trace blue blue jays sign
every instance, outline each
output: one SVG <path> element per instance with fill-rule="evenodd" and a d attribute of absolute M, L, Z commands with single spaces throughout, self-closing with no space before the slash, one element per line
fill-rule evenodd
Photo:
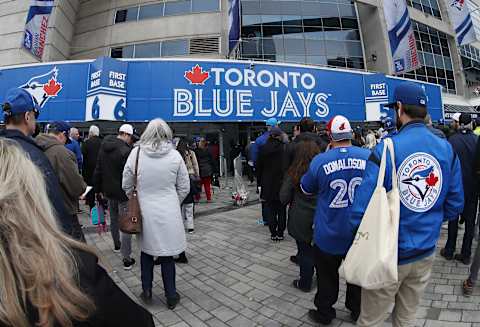
<path fill-rule="evenodd" d="M 109 120 L 146 121 L 159 117 L 171 122 L 178 121 L 192 122 L 199 121 L 264 121 L 272 116 L 284 121 L 297 121 L 303 117 L 326 121 L 338 113 L 354 121 L 379 120 L 387 114 L 382 104 L 389 102 L 393 87 L 404 80 L 383 75 L 296 65 L 253 63 L 241 61 L 179 60 L 142 60 L 120 61 L 109 58 L 100 58 L 95 61 L 77 61 L 6 68 L 0 71 L 0 101 L 10 87 L 22 87 L 28 90 L 41 106 L 40 121 L 56 120 L 79 121 L 102 119 Z M 429 100 L 428 107 L 433 120 L 443 118 L 440 86 L 426 83 L 417 82 L 425 87 Z"/>

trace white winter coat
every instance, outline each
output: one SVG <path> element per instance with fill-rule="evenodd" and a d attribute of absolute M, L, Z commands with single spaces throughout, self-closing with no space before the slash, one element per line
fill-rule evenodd
<path fill-rule="evenodd" d="M 177 255 L 186 250 L 186 238 L 181 213 L 181 204 L 189 192 L 190 186 L 189 175 L 185 164 L 181 156 L 170 143 L 163 143 L 156 151 L 150 146 L 141 146 L 139 161 L 137 191 L 143 219 L 143 230 L 139 238 L 141 251 L 152 256 L 170 256 Z M 135 162 L 138 149 L 138 145 L 131 152 L 124 168 L 122 187 L 128 196 L 133 189 Z"/>

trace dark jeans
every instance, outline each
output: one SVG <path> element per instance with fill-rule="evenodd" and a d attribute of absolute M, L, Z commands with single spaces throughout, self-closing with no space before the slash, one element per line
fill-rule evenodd
<path fill-rule="evenodd" d="M 248 179 L 250 183 L 253 183 L 254 179 L 255 179 L 254 174 L 255 176 L 254 172 L 254 168 L 251 166 L 247 164 L 245 168 Z"/>
<path fill-rule="evenodd" d="M 266 201 L 265 204 L 266 208 L 267 220 L 271 234 L 271 236 L 284 236 L 284 232 L 286 228 L 286 206 L 282 205 L 280 201 Z"/>
<path fill-rule="evenodd" d="M 461 253 L 464 258 L 470 258 L 471 254 L 472 242 L 474 237 L 476 216 L 477 214 L 477 198 L 475 197 L 474 199 L 470 198 L 465 198 L 465 205 L 464 210 L 461 215 L 465 222 L 465 231 L 462 246 Z M 456 219 L 448 222 L 448 237 L 447 242 L 445 248 L 447 254 L 451 255 L 455 254 L 458 231 L 458 225 L 459 219 Z"/>
<path fill-rule="evenodd" d="M 345 256 L 339 255 L 334 255 L 326 253 L 321 250 L 315 245 L 313 249 L 315 267 L 317 272 L 317 291 L 314 302 L 319 315 L 324 319 L 329 320 L 336 318 L 336 310 L 332 307 L 338 301 L 339 285 L 339 275 L 338 270 Z M 360 314 L 361 294 L 361 287 L 347 283 L 347 288 L 345 305 L 353 314 L 357 316 Z"/>
<path fill-rule="evenodd" d="M 78 216 L 75 214 L 76 215 L 72 215 L 72 228 L 71 237 L 75 239 L 82 242 L 86 242 L 85 239 L 81 226 L 79 222 Z"/>
<path fill-rule="evenodd" d="M 310 289 L 312 286 L 312 280 L 314 272 L 314 268 L 313 249 L 312 245 L 306 242 L 297 240 L 296 242 L 298 250 L 297 254 L 297 258 L 300 269 L 300 274 L 299 287 L 303 289 Z"/>
<path fill-rule="evenodd" d="M 172 256 L 168 257 L 158 257 L 161 265 L 161 270 L 165 293 L 165 295 L 168 299 L 176 296 L 175 271 L 175 264 L 174 260 Z M 143 252 L 141 252 L 141 272 L 142 288 L 145 290 L 152 290 L 154 267 L 154 257 Z"/>

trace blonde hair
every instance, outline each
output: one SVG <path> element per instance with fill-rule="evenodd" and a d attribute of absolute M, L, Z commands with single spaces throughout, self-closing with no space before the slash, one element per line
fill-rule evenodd
<path fill-rule="evenodd" d="M 30 312 L 29 307 L 38 312 L 37 326 L 51 327 L 57 324 L 68 327 L 73 326 L 72 320 L 81 321 L 87 319 L 95 309 L 93 302 L 78 286 L 78 268 L 71 249 L 92 252 L 87 246 L 72 239 L 63 234 L 57 225 L 50 202 L 46 194 L 46 188 L 41 172 L 25 154 L 15 141 L 0 138 L 0 290 L 0 323 L 10 326 L 21 327 L 31 326 L 28 317 L 36 312 Z"/>
<path fill-rule="evenodd" d="M 377 141 L 374 133 L 370 131 L 366 136 L 365 141 L 366 142 L 365 147 L 369 149 L 373 149 L 377 144 Z"/>
<path fill-rule="evenodd" d="M 145 145 L 150 146 L 154 149 L 158 149 L 161 145 L 167 142 L 172 142 L 173 134 L 168 124 L 163 120 L 159 118 L 153 119 L 155 120 L 150 121 L 145 130 L 141 136 L 140 141 L 139 140 L 140 145 Z"/>

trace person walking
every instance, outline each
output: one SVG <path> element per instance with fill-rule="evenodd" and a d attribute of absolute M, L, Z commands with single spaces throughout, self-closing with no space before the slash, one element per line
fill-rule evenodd
<path fill-rule="evenodd" d="M 310 163 L 317 154 L 321 152 L 319 146 L 312 140 L 306 140 L 296 143 L 295 153 L 295 157 L 284 178 L 281 190 L 279 195 L 280 201 L 283 205 L 289 204 L 288 215 L 288 233 L 295 239 L 297 246 L 297 251 L 296 260 L 300 267 L 300 279 L 293 280 L 293 286 L 305 292 L 311 291 L 314 270 L 312 241 L 313 235 L 313 221 L 316 205 L 316 196 L 310 196 L 303 193 L 300 187 L 300 179 L 305 174 L 309 167 Z"/>
<path fill-rule="evenodd" d="M 195 155 L 198 162 L 200 176 L 202 185 L 205 191 L 207 202 L 211 202 L 212 200 L 211 188 L 212 176 L 214 172 L 214 168 L 215 164 L 212 156 L 208 149 L 208 145 L 207 141 L 203 138 L 201 138 L 195 151 Z M 201 197 L 198 193 L 195 200 L 198 202 Z"/>
<path fill-rule="evenodd" d="M 98 263 L 98 257 L 90 247 L 69 237 L 61 232 L 54 216 L 54 210 L 47 195 L 45 180 L 40 169 L 27 156 L 16 141 L 0 137 L 0 223 L 2 227 L 0 247 L 0 260 L 2 284 L 2 292 L 0 304 L 0 326 L 42 326 L 46 327 L 63 326 L 81 327 L 85 326 L 98 327 L 109 326 L 128 327 L 132 326 L 153 327 L 154 323 L 152 315 L 132 300 L 115 283 Z"/>
<path fill-rule="evenodd" d="M 396 87 L 393 93 L 393 101 L 389 106 L 395 110 L 396 122 L 400 132 L 392 138 L 394 146 L 397 180 L 400 198 L 400 212 L 398 242 L 398 283 L 378 290 L 362 290 L 361 314 L 356 326 L 363 327 L 382 326 L 393 304 L 392 326 L 413 326 L 415 322 L 415 314 L 425 288 L 428 284 L 433 263 L 436 246 L 444 219 L 456 219 L 463 208 L 463 194 L 460 163 L 450 144 L 430 132 L 424 124 L 424 119 L 427 113 L 427 99 L 424 89 L 414 82 L 403 82 Z M 351 211 L 352 217 L 352 236 L 359 225 L 377 185 L 380 162 L 384 144 L 380 143 L 373 151 L 368 161 L 362 184 L 356 189 L 354 203 Z M 384 186 L 388 193 L 392 188 L 392 172 L 391 157 L 387 155 Z"/>
<path fill-rule="evenodd" d="M 168 307 L 173 310 L 180 300 L 180 296 L 177 292 L 175 278 L 175 264 L 173 256 L 178 255 L 186 250 L 186 239 L 180 205 L 189 192 L 190 180 L 187 168 L 181 155 L 174 148 L 172 142 L 172 131 L 166 122 L 161 119 L 154 119 L 149 123 L 136 147 L 130 154 L 124 169 L 122 186 L 127 195 L 133 191 L 135 169 L 138 168 L 137 192 L 143 219 L 143 227 L 140 235 L 142 292 L 141 297 L 147 303 L 151 301 L 152 297 L 154 262 L 154 256 L 157 256 L 161 266 L 162 278 Z M 137 154 L 139 156 L 137 168 L 136 163 Z"/>
<path fill-rule="evenodd" d="M 0 138 L 7 138 L 17 141 L 32 161 L 41 171 L 47 185 L 47 193 L 48 197 L 51 202 L 56 213 L 56 216 L 64 232 L 71 235 L 72 231 L 72 220 L 65 207 L 58 179 L 53 170 L 52 166 L 40 147 L 35 142 L 31 136 L 35 133 L 36 127 L 36 120 L 38 117 L 40 108 L 31 95 L 26 90 L 19 88 L 9 89 L 5 97 L 5 101 L 2 106 L 4 115 L 5 129 L 0 131 Z"/>
<path fill-rule="evenodd" d="M 256 164 L 257 181 L 260 186 L 260 197 L 265 203 L 267 214 L 267 220 L 270 231 L 272 241 L 280 241 L 284 240 L 284 232 L 286 228 L 286 206 L 280 202 L 279 195 L 285 171 L 284 165 L 286 154 L 286 145 L 284 142 L 284 133 L 279 127 L 275 127 L 270 130 L 269 137 L 265 145 L 262 146 Z"/>
<path fill-rule="evenodd" d="M 65 147 L 75 154 L 79 172 L 82 172 L 83 164 L 83 158 L 79 142 L 79 138 L 80 138 L 79 132 L 77 128 L 72 127 L 69 132 L 69 142 L 65 143 Z"/>
<path fill-rule="evenodd" d="M 95 169 L 97 163 L 98 155 L 102 142 L 100 138 L 100 131 L 98 127 L 92 124 L 89 129 L 88 139 L 83 143 L 81 148 L 84 162 L 83 170 L 82 171 L 85 182 L 90 186 L 94 186 L 94 182 L 93 178 Z M 90 207 L 90 212 L 95 205 L 95 193 L 99 193 L 93 189 L 87 194 L 86 199 L 86 204 Z"/>
<path fill-rule="evenodd" d="M 370 151 L 362 148 L 352 146 L 353 131 L 348 120 L 344 116 L 338 115 L 331 119 L 327 125 L 327 129 L 330 139 L 330 150 L 315 157 L 311 163 L 308 170 L 301 180 L 301 190 L 308 195 L 317 195 L 317 202 L 314 220 L 314 242 L 313 253 L 315 266 L 317 273 L 317 291 L 314 302 L 316 310 L 309 310 L 309 317 L 315 322 L 327 325 L 336 317 L 336 310 L 332 307 L 338 301 L 339 283 L 339 275 L 338 270 L 353 241 L 353 234 L 348 230 L 350 212 L 355 193 L 355 188 L 361 184 L 363 175 Z M 352 319 L 356 321 L 360 313 L 360 303 L 361 291 L 360 287 L 347 283 L 347 290 L 345 304 L 348 310 L 350 310 Z"/>
<path fill-rule="evenodd" d="M 474 236 L 475 226 L 477 215 L 478 194 L 477 191 L 477 177 L 474 168 L 475 154 L 478 140 L 478 136 L 475 135 L 472 130 L 472 120 L 470 114 L 462 113 L 459 118 L 459 125 L 457 131 L 448 140 L 460 161 L 462 176 L 463 191 L 465 198 L 464 210 L 461 214 L 461 218 L 465 223 L 465 232 L 461 249 L 461 253 L 455 254 L 457 240 L 459 219 L 450 220 L 448 226 L 448 236 L 445 248 L 441 250 L 441 255 L 448 260 L 454 259 L 461 262 L 466 265 L 470 265 L 471 255 L 471 249 Z"/>
<path fill-rule="evenodd" d="M 132 125 L 128 124 L 123 124 L 119 129 L 118 136 L 107 136 L 102 143 L 99 153 L 93 179 L 95 192 L 99 193 L 99 198 L 107 197 L 110 214 L 110 228 L 114 246 L 114 252 L 121 252 L 123 259 L 123 265 L 125 270 L 130 270 L 135 263 L 135 259 L 131 257 L 131 235 L 119 232 L 119 220 L 121 213 L 127 210 L 127 196 L 122 188 L 122 179 L 124 167 L 131 150 L 133 139 L 134 130 Z"/>
<path fill-rule="evenodd" d="M 77 162 L 74 153 L 64 147 L 69 140 L 70 125 L 62 121 L 57 121 L 48 125 L 47 134 L 41 134 L 37 136 L 36 141 L 37 145 L 42 148 L 44 152 L 51 164 L 55 173 L 58 177 L 65 207 L 72 220 L 72 237 L 78 240 L 86 241 L 78 219 L 78 202 L 79 198 L 84 192 L 87 186 L 79 172 Z"/>
<path fill-rule="evenodd" d="M 446 139 L 446 137 L 442 130 L 439 129 L 434 127 L 433 124 L 431 117 L 428 113 L 425 118 L 425 123 L 428 129 L 435 135 L 443 139 Z"/>

